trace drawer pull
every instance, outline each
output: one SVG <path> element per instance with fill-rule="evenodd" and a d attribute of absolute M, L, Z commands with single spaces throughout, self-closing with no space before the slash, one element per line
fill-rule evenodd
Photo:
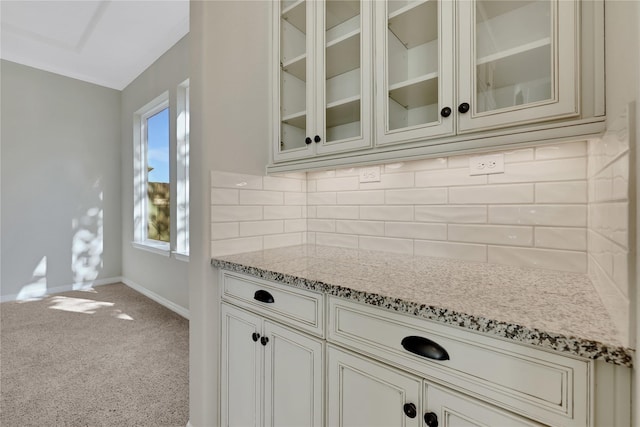
<path fill-rule="evenodd" d="M 424 420 L 428 427 L 438 427 L 438 420 L 437 415 L 433 412 L 426 412 L 424 416 Z"/>
<path fill-rule="evenodd" d="M 259 290 L 255 292 L 254 297 L 255 300 L 265 303 L 274 303 L 274 299 L 272 295 L 267 291 L 263 290 Z"/>
<path fill-rule="evenodd" d="M 426 338 L 418 336 L 407 336 L 402 340 L 401 344 L 404 349 L 410 352 L 420 356 L 436 360 L 450 360 L 449 356 L 446 350 L 438 344 Z"/>

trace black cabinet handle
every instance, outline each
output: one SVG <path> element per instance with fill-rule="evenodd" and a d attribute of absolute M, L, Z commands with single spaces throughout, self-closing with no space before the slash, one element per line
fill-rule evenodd
<path fill-rule="evenodd" d="M 315 143 L 319 143 L 321 140 L 320 136 L 319 135 L 315 135 L 314 140 Z"/>
<path fill-rule="evenodd" d="M 403 406 L 403 410 L 406 416 L 410 418 L 415 418 L 417 415 L 417 410 L 415 404 L 411 403 L 407 403 Z"/>
<path fill-rule="evenodd" d="M 306 137 L 305 139 L 305 143 L 308 145 L 311 144 L 312 141 L 310 137 Z"/>
<path fill-rule="evenodd" d="M 465 103 L 461 103 L 458 108 L 458 111 L 463 114 L 468 112 L 470 108 L 470 106 L 468 103 L 464 102 Z"/>
<path fill-rule="evenodd" d="M 252 338 L 254 342 L 257 342 L 260 337 L 260 334 L 256 332 L 255 331 L 252 335 Z"/>
<path fill-rule="evenodd" d="M 444 117 L 448 117 L 451 115 L 452 111 L 450 107 L 443 107 L 441 111 L 441 116 Z"/>
<path fill-rule="evenodd" d="M 427 426 L 430 427 L 438 427 L 438 420 L 437 415 L 433 412 L 426 412 L 424 416 L 424 420 Z"/>
<path fill-rule="evenodd" d="M 274 303 L 274 299 L 273 297 L 268 291 L 264 290 L 259 290 L 255 292 L 254 297 L 255 300 L 265 303 Z"/>
<path fill-rule="evenodd" d="M 426 338 L 418 336 L 407 336 L 402 340 L 401 344 L 404 349 L 410 352 L 420 356 L 436 360 L 450 360 L 449 356 L 446 350 L 438 344 Z"/>
<path fill-rule="evenodd" d="M 262 337 L 261 337 L 260 341 L 263 346 L 266 346 L 269 340 L 268 337 L 264 336 Z"/>

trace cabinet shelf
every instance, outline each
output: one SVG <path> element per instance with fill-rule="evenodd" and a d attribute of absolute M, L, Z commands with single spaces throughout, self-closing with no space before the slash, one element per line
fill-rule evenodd
<path fill-rule="evenodd" d="M 294 26 L 303 33 L 306 34 L 306 14 L 307 16 L 306 7 L 307 0 L 298 0 L 284 7 L 281 14 L 282 18 L 286 20 Z"/>
<path fill-rule="evenodd" d="M 326 79 L 328 79 L 360 67 L 360 30 L 358 29 L 330 42 L 326 46 Z"/>
<path fill-rule="evenodd" d="M 305 53 L 283 64 L 282 65 L 282 70 L 296 77 L 305 83 L 306 80 L 306 61 L 307 57 L 306 53 Z"/>
<path fill-rule="evenodd" d="M 426 75 L 389 86 L 389 96 L 399 104 L 406 108 L 414 108 L 420 106 L 429 105 L 437 102 L 438 98 L 438 72 L 430 73 Z"/>
<path fill-rule="evenodd" d="M 506 14 L 535 2 L 537 0 L 520 0 L 518 1 L 488 1 L 478 2 L 476 18 L 476 22 L 484 21 Z"/>
<path fill-rule="evenodd" d="M 302 129 L 306 129 L 306 111 L 301 111 L 282 117 L 282 122 L 289 125 Z"/>
<path fill-rule="evenodd" d="M 326 13 L 325 17 L 326 25 L 326 29 L 330 29 L 360 14 L 360 1 L 336 1 L 330 0 L 326 2 Z"/>
<path fill-rule="evenodd" d="M 345 124 L 360 121 L 360 104 L 361 96 L 355 96 L 344 99 L 328 104 L 326 108 L 326 124 L 327 128 L 334 127 Z"/>
<path fill-rule="evenodd" d="M 423 0 L 413 2 L 388 14 L 388 27 L 407 49 L 438 39 L 438 8 L 436 0 Z"/>

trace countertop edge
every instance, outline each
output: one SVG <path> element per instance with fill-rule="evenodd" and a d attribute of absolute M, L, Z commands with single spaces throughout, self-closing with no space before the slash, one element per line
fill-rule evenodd
<path fill-rule="evenodd" d="M 459 312 L 441 307 L 430 306 L 374 293 L 356 290 L 306 278 L 224 260 L 212 258 L 211 266 L 245 274 L 303 289 L 321 292 L 331 295 L 426 319 L 476 332 L 487 334 L 519 343 L 594 360 L 598 360 L 631 368 L 633 364 L 634 349 L 609 345 L 593 340 L 556 333 L 550 333 L 534 328 Z"/>

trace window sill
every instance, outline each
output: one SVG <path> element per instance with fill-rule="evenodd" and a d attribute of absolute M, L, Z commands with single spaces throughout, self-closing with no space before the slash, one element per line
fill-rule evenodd
<path fill-rule="evenodd" d="M 173 252 L 173 254 L 176 260 L 177 260 L 185 262 L 189 262 L 189 255 L 188 253 L 178 252 Z"/>
<path fill-rule="evenodd" d="M 170 248 L 168 243 L 157 242 L 153 241 L 145 241 L 143 242 L 135 241 L 131 243 L 133 247 L 142 250 L 158 254 L 166 257 L 170 257 L 171 253 Z"/>

